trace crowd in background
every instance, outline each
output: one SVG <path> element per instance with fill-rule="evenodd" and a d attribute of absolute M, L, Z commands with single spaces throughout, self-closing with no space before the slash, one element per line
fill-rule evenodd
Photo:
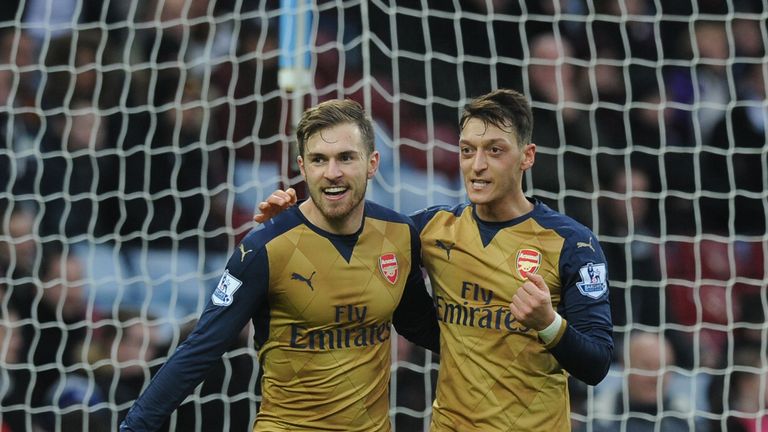
<path fill-rule="evenodd" d="M 430 2 L 429 14 L 419 0 L 399 0 L 395 12 L 377 6 L 318 1 L 310 102 L 348 96 L 366 104 L 375 120 L 382 169 L 371 185 L 370 198 L 404 212 L 463 201 L 456 146 L 458 110 L 467 99 L 500 87 L 516 88 L 532 98 L 537 161 L 526 182 L 528 193 L 589 226 L 598 236 L 608 258 L 616 347 L 615 369 L 597 390 L 602 409 L 588 413 L 587 389 L 574 380 L 571 387 L 575 428 L 648 430 L 752 430 L 749 425 L 766 424 L 766 315 L 766 79 L 766 6 L 754 1 L 485 1 Z M 289 142 L 291 97 L 278 87 L 278 0 L 158 0 L 135 2 L 16 0 L 0 11 L 0 431 L 53 430 L 112 430 L 163 359 L 180 342 L 204 306 L 236 241 L 249 229 L 255 204 L 275 188 L 296 184 Z M 199 392 L 203 410 L 188 402 L 180 408 L 177 427 L 202 419 L 205 430 L 247 428 L 255 413 L 257 367 L 247 331 Z M 423 413 L 437 367 L 401 368 L 395 377 L 400 405 Z M 418 348 L 401 344 L 398 360 L 422 366 L 428 357 Z M 397 431 L 422 430 L 423 420 L 399 412 Z"/>

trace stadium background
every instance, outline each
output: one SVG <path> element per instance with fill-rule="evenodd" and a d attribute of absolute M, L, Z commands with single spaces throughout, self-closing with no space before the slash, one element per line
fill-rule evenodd
<path fill-rule="evenodd" d="M 735 430 L 751 422 L 766 431 L 767 263 L 766 56 L 768 6 L 765 1 L 665 0 L 457 0 L 441 2 L 399 0 L 289 2 L 246 0 L 134 0 L 117 2 L 88 0 L 15 0 L 3 2 L 0 18 L 0 393 L 0 430 L 113 430 L 151 376 L 189 331 L 220 275 L 226 257 L 249 227 L 255 203 L 276 187 L 300 186 L 289 135 L 300 109 L 328 98 L 349 97 L 360 101 L 374 116 L 383 166 L 371 185 L 370 198 L 404 212 L 464 200 L 455 147 L 459 110 L 468 99 L 499 87 L 512 87 L 532 98 L 537 162 L 525 182 L 528 193 L 581 221 L 598 235 L 608 257 L 617 348 L 614 365 L 606 381 L 593 389 L 573 380 L 570 388 L 574 430 L 621 430 L 628 422 L 645 419 L 664 427 L 674 417 L 693 430 Z M 170 430 L 246 430 L 255 413 L 257 364 L 247 331 L 169 422 Z M 439 359 L 403 342 L 393 347 L 392 416 L 396 432 L 426 430 Z M 672 349 L 654 351 L 628 365 L 630 332 L 636 329 L 664 337 Z M 633 393 L 644 393 L 645 403 L 634 403 Z M 293 38 L 279 36 L 291 24 Z"/>

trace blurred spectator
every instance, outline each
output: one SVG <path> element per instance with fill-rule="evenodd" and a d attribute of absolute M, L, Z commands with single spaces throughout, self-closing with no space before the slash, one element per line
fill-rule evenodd
<path fill-rule="evenodd" d="M 600 199 L 599 235 L 606 258 L 610 266 L 611 288 L 610 294 L 614 326 L 624 326 L 632 324 L 644 324 L 650 326 L 660 326 L 664 312 L 663 293 L 659 288 L 661 279 L 658 249 L 658 226 L 656 202 L 648 197 L 650 182 L 649 176 L 640 168 L 629 166 L 627 170 L 616 169 L 609 185 L 607 194 Z"/>
<path fill-rule="evenodd" d="M 6 293 L 9 302 L 14 304 L 22 318 L 29 318 L 31 311 L 30 305 L 36 293 L 36 277 L 40 270 L 40 256 L 41 250 L 39 234 L 36 228 L 38 222 L 33 210 L 24 206 L 12 206 L 7 214 L 0 222 L 0 272 L 0 280 L 4 278 L 7 282 Z M 4 225 L 7 219 L 8 224 Z"/>
<path fill-rule="evenodd" d="M 722 241 L 702 240 L 697 242 L 687 241 L 668 241 L 665 246 L 667 277 L 673 281 L 667 286 L 667 303 L 670 307 L 669 323 L 680 325 L 680 331 L 675 330 L 684 351 L 676 353 L 685 367 L 721 367 L 727 360 L 727 353 L 731 344 L 736 343 L 732 336 L 736 324 L 759 319 L 759 315 L 742 309 L 748 299 L 753 299 L 765 289 L 764 273 L 754 273 L 763 270 L 762 241 L 751 244 L 743 242 L 732 244 Z"/>
<path fill-rule="evenodd" d="M 627 78 L 626 84 L 631 87 L 632 93 L 651 87 L 658 88 L 656 77 L 656 67 L 652 64 L 658 60 L 664 41 L 660 34 L 666 23 L 662 20 L 657 20 L 654 16 L 657 11 L 656 2 L 647 0 L 607 0 L 594 3 L 595 20 L 591 22 L 592 31 L 594 35 L 595 48 L 598 60 L 607 59 L 602 53 L 614 53 L 616 61 L 629 64 L 626 66 Z"/>
<path fill-rule="evenodd" d="M 716 21 L 697 21 L 692 28 L 693 34 L 681 33 L 680 38 L 681 51 L 687 56 L 685 64 L 666 67 L 665 75 L 666 89 L 669 99 L 675 105 L 671 110 L 671 123 L 667 126 L 683 136 L 682 147 L 676 148 L 667 146 L 663 162 L 668 169 L 663 174 L 668 190 L 676 192 L 670 196 L 665 204 L 666 210 L 669 214 L 678 215 L 679 225 L 671 228 L 672 233 L 692 234 L 702 227 L 685 222 L 695 219 L 697 179 L 703 177 L 697 169 L 697 147 L 710 143 L 713 129 L 724 116 L 727 104 L 736 96 L 730 94 L 726 66 L 730 53 L 723 22 Z"/>
<path fill-rule="evenodd" d="M 684 53 L 690 57 L 690 65 L 671 68 L 667 74 L 668 90 L 673 101 L 686 105 L 689 109 L 678 111 L 679 115 L 692 117 L 691 125 L 696 131 L 690 130 L 692 143 L 708 143 L 712 129 L 723 117 L 727 103 L 734 97 L 729 92 L 726 65 L 731 54 L 725 30 L 725 24 L 721 21 L 697 21 L 692 28 L 693 34 L 682 34 L 679 42 Z"/>
<path fill-rule="evenodd" d="M 67 117 L 55 119 L 50 133 L 43 144 L 42 166 L 43 170 L 40 174 L 40 192 L 43 197 L 43 218 L 41 230 L 44 235 L 57 234 L 76 242 L 103 235 L 113 229 L 100 216 L 103 203 L 101 197 L 111 190 L 118 183 L 112 166 L 114 154 L 106 154 L 107 148 L 106 132 L 108 127 L 108 118 L 101 115 L 98 109 L 82 99 L 74 101 Z"/>
<path fill-rule="evenodd" d="M 579 72 L 574 63 L 573 49 L 568 41 L 552 34 L 541 34 L 531 41 L 528 76 L 534 121 L 532 141 L 537 145 L 536 166 L 530 173 L 533 190 L 528 190 L 554 209 L 566 212 L 580 222 L 592 227 L 590 200 L 572 192 L 591 193 L 594 187 L 590 167 L 590 154 L 593 144 L 587 111 L 578 105 L 584 103 Z M 566 207 L 561 208 L 560 202 Z"/>
<path fill-rule="evenodd" d="M 528 16 L 524 23 L 524 35 L 529 42 L 544 34 L 553 34 L 568 40 L 573 49 L 576 56 L 584 58 L 588 57 L 589 43 L 587 29 L 579 15 L 584 15 L 589 12 L 585 3 L 580 0 L 529 0 L 519 3 L 523 10 Z M 575 19 L 552 19 L 554 16 L 575 16 Z M 517 16 L 522 14 L 511 9 L 512 16 Z M 506 34 L 509 30 L 505 30 L 500 34 Z M 508 4 L 519 2 L 504 2 Z"/>
<path fill-rule="evenodd" d="M 119 42 L 105 37 L 106 33 L 96 30 L 81 30 L 75 34 L 65 35 L 52 41 L 44 53 L 45 69 L 46 73 L 41 82 L 43 89 L 42 108 L 48 110 L 49 117 L 59 108 L 72 107 L 73 101 L 79 99 L 87 101 L 95 108 L 116 107 L 121 97 L 123 72 L 113 66 L 118 62 L 115 58 Z"/>
<path fill-rule="evenodd" d="M 28 408 L 25 392 L 30 378 L 29 371 L 23 368 L 23 344 L 19 322 L 20 316 L 13 303 L 8 302 L 4 287 L 0 284 L 0 431 L 7 432 L 23 432 L 28 430 L 26 419 Z"/>
<path fill-rule="evenodd" d="M 157 358 L 163 348 L 161 338 L 157 327 L 150 324 L 156 319 L 151 316 L 142 316 L 139 312 L 127 309 L 120 309 L 116 316 L 106 316 L 100 321 L 95 323 L 94 338 L 88 349 L 88 358 L 100 388 L 105 396 L 105 401 L 118 408 L 111 412 L 109 423 L 112 431 L 116 429 L 125 416 L 132 402 L 137 398 L 145 384 L 149 382 L 153 373 L 158 369 L 159 365 L 151 367 L 151 362 Z"/>
<path fill-rule="evenodd" d="M 721 194 L 715 198 L 702 197 L 702 210 L 706 231 L 722 235 L 763 235 L 766 231 L 766 216 L 768 212 L 760 195 L 764 190 L 764 178 L 756 173 L 766 172 L 764 155 L 766 127 L 765 110 L 766 91 L 765 74 L 768 70 L 762 63 L 750 65 L 746 68 L 744 78 L 737 83 L 740 95 L 736 105 L 727 111 L 725 118 L 715 125 L 709 144 L 714 150 L 702 152 L 702 171 L 707 173 L 702 179 L 702 186 L 706 191 Z"/>
<path fill-rule="evenodd" d="M 676 192 L 663 195 L 658 204 L 663 214 L 663 220 L 659 221 L 659 229 L 664 229 L 670 234 L 692 233 L 697 227 L 690 222 L 695 219 L 691 201 L 681 197 L 679 192 L 690 191 L 690 186 L 684 186 L 693 180 L 679 178 L 693 175 L 692 157 L 690 138 L 685 128 L 681 128 L 678 122 L 678 110 L 672 108 L 661 98 L 656 87 L 639 92 L 629 114 L 629 135 L 631 139 L 628 149 L 630 163 L 646 172 L 649 177 L 649 192 L 661 193 L 663 186 L 666 190 Z M 603 156 L 602 160 L 611 160 L 615 168 L 624 163 L 625 155 Z"/>
<path fill-rule="evenodd" d="M 227 144 L 227 151 L 234 152 L 234 171 L 230 174 L 235 196 L 236 211 L 243 213 L 234 215 L 250 222 L 256 204 L 281 185 L 281 165 L 284 149 L 281 138 L 286 120 L 282 111 L 283 103 L 277 80 L 278 70 L 278 41 L 273 26 L 265 19 L 259 23 L 243 22 L 237 35 L 237 57 L 231 58 L 216 67 L 214 74 L 214 82 L 218 88 L 218 92 L 227 98 L 226 102 L 215 108 L 217 139 Z"/>
<path fill-rule="evenodd" d="M 69 372 L 52 383 L 46 394 L 46 406 L 54 409 L 44 414 L 41 424 L 45 430 L 54 431 L 68 431 L 107 432 L 111 430 L 107 423 L 108 413 L 104 406 L 105 399 L 100 388 L 86 375 L 73 372 Z M 55 410 L 61 410 L 61 413 L 54 413 Z"/>
<path fill-rule="evenodd" d="M 226 171 L 219 148 L 210 145 L 210 111 L 201 94 L 202 82 L 190 76 L 186 76 L 182 90 L 178 95 L 167 94 L 165 99 L 158 95 L 155 102 L 161 108 L 149 118 L 146 143 L 138 142 L 131 145 L 130 154 L 125 160 L 125 173 L 145 172 L 143 176 L 128 175 L 123 183 L 124 191 L 129 198 L 124 201 L 124 219 L 119 231 L 126 241 L 125 256 L 138 280 L 133 288 L 143 293 L 140 304 L 128 305 L 147 309 L 151 314 L 169 319 L 171 323 L 198 315 L 214 286 L 204 286 L 198 275 L 205 273 L 205 264 L 212 265 L 223 259 L 228 246 L 226 231 L 227 197 L 222 185 Z M 199 258 L 205 252 L 206 260 Z"/>
<path fill-rule="evenodd" d="M 49 245 L 44 252 L 38 290 L 28 306 L 32 324 L 24 329 L 25 351 L 35 368 L 36 379 L 32 381 L 32 408 L 47 406 L 46 394 L 50 385 L 63 377 L 67 368 L 76 364 L 82 360 L 81 350 L 83 341 L 87 333 L 86 308 L 87 304 L 84 297 L 83 269 L 78 259 L 68 253 L 59 245 Z"/>
<path fill-rule="evenodd" d="M 4 192 L 12 194 L 16 204 L 26 201 L 35 201 L 40 198 L 35 197 L 34 180 L 39 162 L 35 155 L 36 143 L 39 139 L 42 120 L 37 108 L 36 96 L 40 80 L 40 72 L 35 62 L 35 49 L 32 39 L 27 31 L 15 28 L 0 30 L 0 195 Z M 10 197 L 0 197 L 0 214 Z"/>
<path fill-rule="evenodd" d="M 675 432 L 695 430 L 686 419 L 691 415 L 693 408 L 690 397 L 673 397 L 668 377 L 669 367 L 674 364 L 674 354 L 671 346 L 661 333 L 648 333 L 636 331 L 631 334 L 629 339 L 628 356 L 623 363 L 627 384 L 601 394 L 596 402 L 596 431 L 605 432 L 613 431 L 640 432 L 644 431 Z"/>
<path fill-rule="evenodd" d="M 213 66 L 223 63 L 229 58 L 233 42 L 232 27 L 234 20 L 217 20 L 217 4 L 223 2 L 210 2 L 206 0 L 153 0 L 142 3 L 137 19 L 143 24 L 137 34 L 142 59 L 151 63 L 153 75 L 147 94 L 157 96 L 158 106 L 173 100 L 175 96 L 181 94 L 188 76 L 197 80 L 205 81 L 205 89 L 210 90 L 215 88 L 207 85 L 210 74 L 205 72 Z M 215 99 L 215 94 L 204 94 L 206 98 Z"/>
<path fill-rule="evenodd" d="M 744 345 L 735 347 L 733 355 L 733 363 L 728 369 L 727 374 L 712 382 L 709 391 L 714 413 L 719 415 L 712 423 L 711 430 L 726 430 L 730 432 L 752 432 L 768 430 L 768 386 L 765 347 L 751 345 Z"/>
<path fill-rule="evenodd" d="M 763 21 L 762 16 L 765 5 L 747 0 L 736 0 L 733 5 L 734 15 L 730 28 L 726 27 L 728 38 L 733 40 L 734 53 L 733 72 L 734 79 L 738 86 L 750 64 L 754 64 L 755 59 L 760 59 L 765 55 L 766 49 L 762 26 Z"/>
<path fill-rule="evenodd" d="M 8 222 L 7 229 L 3 219 L 0 234 L 1 238 L 0 247 L 0 268 L 5 269 L 13 282 L 21 284 L 31 282 L 32 273 L 38 271 L 38 256 L 40 252 L 39 241 L 39 233 L 35 233 L 37 224 L 35 212 L 28 207 L 20 206 L 12 206 L 7 217 Z"/>

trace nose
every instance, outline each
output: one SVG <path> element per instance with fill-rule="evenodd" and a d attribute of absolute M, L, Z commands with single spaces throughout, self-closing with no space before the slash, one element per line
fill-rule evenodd
<path fill-rule="evenodd" d="M 477 151 L 474 156 L 472 163 L 472 169 L 476 172 L 480 172 L 487 168 L 487 160 L 484 152 L 480 151 Z"/>
<path fill-rule="evenodd" d="M 334 159 L 329 159 L 328 163 L 324 172 L 324 176 L 328 179 L 332 180 L 341 177 L 342 173 L 338 162 Z"/>

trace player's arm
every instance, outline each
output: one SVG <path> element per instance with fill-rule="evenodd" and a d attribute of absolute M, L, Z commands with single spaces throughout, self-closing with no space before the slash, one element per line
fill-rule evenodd
<path fill-rule="evenodd" d="M 541 275 L 531 274 L 513 297 L 510 307 L 513 316 L 524 325 L 537 331 L 541 340 L 562 366 L 572 375 L 590 385 L 595 385 L 601 381 L 607 373 L 612 356 L 613 344 L 611 336 L 612 326 L 608 301 L 607 275 L 605 273 L 605 259 L 598 246 L 591 255 L 582 251 L 576 253 L 576 249 L 564 249 L 562 256 L 573 257 L 559 267 L 563 281 L 562 299 L 559 312 L 555 312 L 551 302 L 550 290 Z M 590 264 L 596 264 L 600 271 L 594 275 L 595 281 L 582 280 L 581 270 Z M 594 281 L 593 287 L 585 289 L 583 285 Z"/>
<path fill-rule="evenodd" d="M 561 302 L 557 310 L 562 319 L 562 323 L 555 340 L 546 346 L 564 368 L 575 377 L 590 385 L 596 385 L 607 375 L 613 354 L 612 324 L 609 300 L 609 291 L 606 259 L 596 239 L 592 244 L 593 248 L 578 248 L 568 241 L 561 254 L 560 272 L 563 285 Z M 590 276 L 588 270 L 591 264 L 594 273 Z"/>
<path fill-rule="evenodd" d="M 404 292 L 400 302 L 394 313 L 393 322 L 398 332 L 411 342 L 437 353 L 439 352 L 439 328 L 436 311 L 432 297 L 428 293 L 421 270 L 421 252 L 418 234 L 411 227 L 411 237 L 412 249 L 411 260 L 412 264 Z"/>
<path fill-rule="evenodd" d="M 131 408 L 124 421 L 120 426 L 120 431 L 153 431 L 158 429 L 191 391 L 200 383 L 213 365 L 233 343 L 259 303 L 265 301 L 266 281 L 265 271 L 244 272 L 250 266 L 241 264 L 241 254 L 238 250 L 231 258 L 226 271 L 193 331 L 168 360 L 158 372 L 147 388 Z M 266 261 L 266 253 L 263 248 L 256 256 L 250 257 L 249 262 Z M 266 264 L 260 265 L 254 264 L 266 270 Z"/>

